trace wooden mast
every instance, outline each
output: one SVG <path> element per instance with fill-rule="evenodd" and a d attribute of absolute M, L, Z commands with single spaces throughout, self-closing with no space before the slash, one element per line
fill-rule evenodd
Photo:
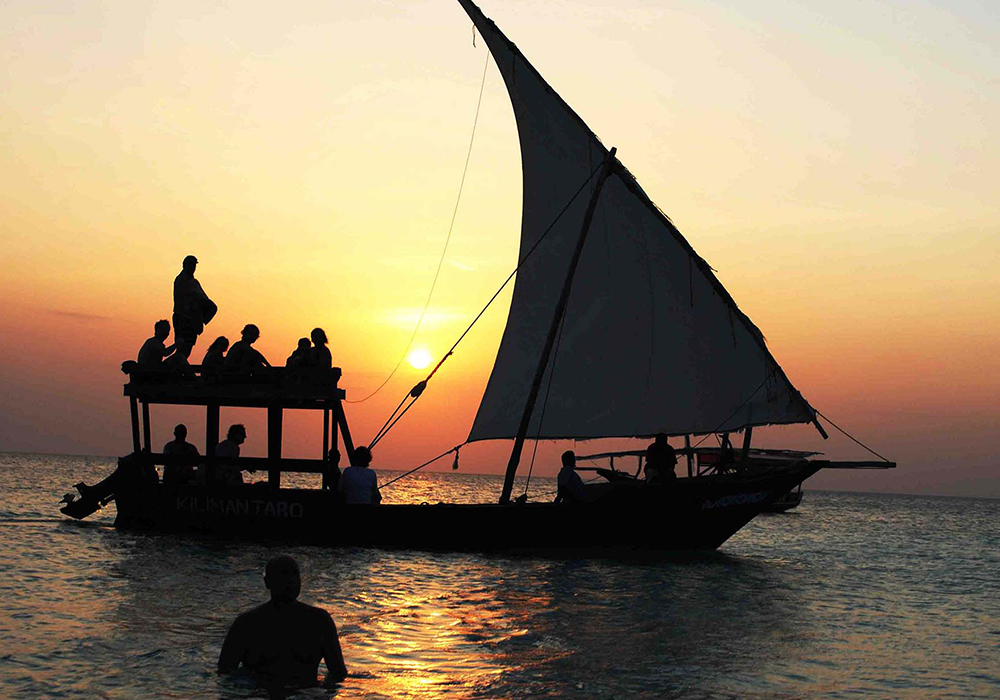
<path fill-rule="evenodd" d="M 596 207 L 600 193 L 607 178 L 612 173 L 617 149 L 612 147 L 603 165 L 586 210 L 580 234 L 572 256 L 564 283 L 534 377 L 506 470 L 505 479 L 499 503 L 504 504 L 509 503 L 514 479 L 520 458 L 527 431 L 543 378 L 568 301 L 574 277 Z"/>

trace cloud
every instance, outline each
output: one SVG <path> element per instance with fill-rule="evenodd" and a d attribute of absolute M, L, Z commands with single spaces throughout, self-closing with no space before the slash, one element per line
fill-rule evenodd
<path fill-rule="evenodd" d="M 47 311 L 52 314 L 81 321 L 90 322 L 99 322 L 112 320 L 112 317 L 60 309 L 48 309 Z"/>
<path fill-rule="evenodd" d="M 473 272 L 476 268 L 463 263 L 458 261 L 453 260 L 449 261 L 450 265 L 460 270 L 468 272 Z"/>

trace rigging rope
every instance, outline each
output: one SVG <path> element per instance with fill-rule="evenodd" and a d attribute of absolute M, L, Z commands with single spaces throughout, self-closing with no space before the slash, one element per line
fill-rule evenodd
<path fill-rule="evenodd" d="M 872 454 L 886 462 L 891 464 L 891 460 L 886 458 L 852 436 L 826 416 L 816 409 L 816 415 L 821 416 L 835 428 L 847 437 L 860 446 Z"/>
<path fill-rule="evenodd" d="M 471 157 L 481 105 L 491 53 L 487 52 L 482 78 L 469 145 L 456 200 L 446 238 L 433 280 L 424 306 L 406 347 L 396 365 L 383 382 L 369 395 L 359 400 L 352 401 L 344 399 L 346 403 L 356 404 L 365 402 L 376 395 L 393 377 L 405 359 L 421 327 L 432 298 L 442 267 L 451 238 L 465 183 Z"/>
<path fill-rule="evenodd" d="M 538 445 L 539 439 L 543 424 L 552 383 L 554 376 L 566 316 L 568 313 L 568 302 L 567 307 L 559 325 L 559 329 L 554 350 L 552 356 L 551 367 L 545 395 L 542 406 L 531 459 L 523 493 L 523 496 L 526 500 L 531 478 Z"/>
<path fill-rule="evenodd" d="M 517 272 L 543 241 L 579 195 L 603 166 L 603 161 L 589 175 L 571 197 L 538 239 L 520 259 L 514 269 L 508 276 L 472 321 L 424 380 L 415 385 L 402 400 L 370 444 L 369 449 L 377 442 L 383 438 L 420 396 L 433 376 L 453 353 L 457 347 L 513 278 Z M 400 408 L 405 403 L 407 396 L 414 398 L 397 417 Z"/>
<path fill-rule="evenodd" d="M 410 475 L 436 461 L 454 452 L 457 454 L 458 450 L 468 443 L 463 443 L 448 450 L 420 465 L 400 475 L 389 480 L 378 486 L 379 490 L 383 489 L 405 477 Z"/>
<path fill-rule="evenodd" d="M 747 399 L 736 408 L 731 415 L 726 418 L 716 429 L 705 435 L 696 443 L 690 448 L 693 449 L 700 445 L 710 436 L 716 433 L 743 408 L 770 379 L 777 371 L 778 367 L 776 363 L 772 370 L 761 383 L 747 398 Z"/>

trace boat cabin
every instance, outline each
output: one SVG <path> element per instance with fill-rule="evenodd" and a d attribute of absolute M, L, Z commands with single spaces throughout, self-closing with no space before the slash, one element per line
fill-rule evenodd
<path fill-rule="evenodd" d="M 181 372 L 133 368 L 129 370 L 129 382 L 124 385 L 124 395 L 129 398 L 133 453 L 144 455 L 147 462 L 157 466 L 202 464 L 206 465 L 207 481 L 211 484 L 214 471 L 222 462 L 242 469 L 263 470 L 268 474 L 267 484 L 274 489 L 280 488 L 282 472 L 322 473 L 324 489 L 334 482 L 329 476 L 336 466 L 329 457 L 337 451 L 341 437 L 348 457 L 353 453 L 354 447 L 342 405 L 345 393 L 338 385 L 342 369 L 267 367 L 239 373 L 193 365 Z M 195 458 L 155 453 L 151 443 L 151 405 L 172 405 L 205 406 L 206 423 L 204 456 Z M 222 407 L 260 408 L 267 411 L 267 457 L 218 458 L 215 449 L 220 440 L 220 411 Z M 287 408 L 323 411 L 322 459 L 290 459 L 282 457 L 282 437 L 283 413 Z"/>

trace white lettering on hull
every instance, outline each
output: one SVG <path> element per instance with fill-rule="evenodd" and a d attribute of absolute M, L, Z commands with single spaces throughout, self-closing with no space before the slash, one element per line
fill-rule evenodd
<path fill-rule="evenodd" d="M 281 519 L 299 519 L 304 517 L 304 507 L 301 503 L 255 499 L 227 498 L 219 498 L 196 496 L 177 496 L 175 506 L 175 511 L 180 512 L 202 514 L 217 514 L 235 516 L 252 516 Z"/>
<path fill-rule="evenodd" d="M 773 496 L 773 492 L 768 491 L 766 492 L 760 492 L 740 494 L 735 494 L 722 497 L 713 501 L 708 499 L 701 502 L 701 510 L 723 508 L 737 506 L 758 504 Z"/>

